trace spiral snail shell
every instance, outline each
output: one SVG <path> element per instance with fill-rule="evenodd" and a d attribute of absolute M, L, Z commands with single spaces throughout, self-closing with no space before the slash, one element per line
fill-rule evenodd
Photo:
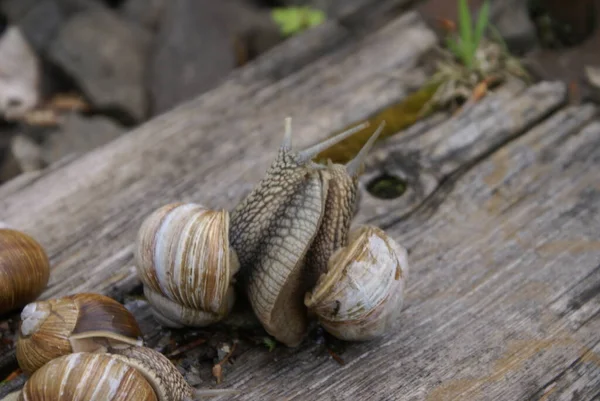
<path fill-rule="evenodd" d="M 0 315 L 21 307 L 37 298 L 42 293 L 48 282 L 50 274 L 50 268 L 48 256 L 42 246 L 32 237 L 15 229 L 7 228 L 0 228 Z"/>
<path fill-rule="evenodd" d="M 406 250 L 397 243 L 380 229 L 372 226 L 363 226 L 350 232 L 348 245 L 337 250 L 329 260 L 328 271 L 320 277 L 314 289 L 305 295 L 305 303 L 308 308 L 315 312 L 322 326 L 330 333 L 342 340 L 361 341 L 373 339 L 396 327 L 403 302 L 404 289 L 409 271 Z"/>
<path fill-rule="evenodd" d="M 24 308 L 17 341 L 17 357 L 20 367 L 29 377 L 22 390 L 11 395 L 5 400 L 50 400 L 54 401 L 69 400 L 130 400 L 189 401 L 205 396 L 238 393 L 234 389 L 197 389 L 192 387 L 166 356 L 156 350 L 143 346 L 140 329 L 134 317 L 122 304 L 104 295 L 89 293 L 84 293 L 29 304 Z"/>
<path fill-rule="evenodd" d="M 146 218 L 142 224 L 137 237 L 135 257 L 137 270 L 144 287 L 144 293 L 152 306 L 154 314 L 160 322 L 170 327 L 195 326 L 204 326 L 218 321 L 225 317 L 231 310 L 235 301 L 234 276 L 240 268 L 236 252 L 229 246 L 229 214 L 226 210 L 216 211 L 210 210 L 199 204 L 172 203 L 159 208 Z"/>
<path fill-rule="evenodd" d="M 106 296 L 92 293 L 81 293 L 54 299 L 30 303 L 22 310 L 19 330 L 17 334 L 16 355 L 20 367 L 25 373 L 30 375 L 49 361 L 72 352 L 97 350 L 103 346 L 97 339 L 104 339 L 113 343 L 125 343 L 135 345 L 142 345 L 142 333 L 133 315 L 120 303 Z"/>
<path fill-rule="evenodd" d="M 10 395 L 9 399 L 20 401 L 143 401 L 188 401 L 200 399 L 200 397 L 237 393 L 237 390 L 221 389 L 197 389 L 190 386 L 178 370 L 165 356 L 150 348 L 125 345 L 115 348 L 109 348 L 109 352 L 104 353 L 94 352 L 74 352 L 51 360 L 33 373 L 20 391 Z"/>

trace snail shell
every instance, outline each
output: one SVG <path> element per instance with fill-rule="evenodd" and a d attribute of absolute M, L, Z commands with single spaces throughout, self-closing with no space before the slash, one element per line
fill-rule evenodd
<path fill-rule="evenodd" d="M 209 396 L 238 393 L 235 389 L 196 389 L 190 386 L 179 371 L 163 354 L 150 348 L 125 344 L 106 347 L 108 352 L 77 352 L 61 356 L 50 361 L 35 372 L 25 384 L 21 392 L 15 395 L 18 401 L 90 401 L 94 400 L 171 401 L 189 401 Z"/>
<path fill-rule="evenodd" d="M 46 286 L 49 280 L 50 268 L 48 256 L 41 245 L 29 235 L 13 229 L 1 228 L 0 233 L 0 315 L 21 307 L 37 298 Z"/>
<path fill-rule="evenodd" d="M 304 294 L 316 280 L 317 273 L 326 270 L 326 264 L 332 252 L 345 243 L 348 229 L 355 209 L 358 176 L 365 156 L 383 129 L 381 125 L 354 159 L 345 166 L 332 164 L 322 165 L 310 161 L 321 151 L 365 128 L 369 124 L 361 124 L 305 150 L 297 151 L 292 148 L 291 137 L 291 122 L 288 117 L 283 141 L 276 159 L 253 191 L 232 211 L 230 240 L 240 259 L 241 267 L 241 281 L 245 289 L 254 312 L 267 332 L 283 343 L 291 347 L 298 346 L 306 335 L 308 323 L 307 310 L 303 302 Z"/>
<path fill-rule="evenodd" d="M 21 314 L 21 322 L 18 333 L 16 349 L 16 354 L 19 365 L 26 374 L 31 374 L 49 361 L 60 356 L 79 351 L 92 351 L 103 347 L 97 339 L 104 339 L 110 342 L 141 345 L 142 333 L 133 315 L 120 303 L 106 296 L 90 293 L 82 293 L 60 298 L 30 303 L 23 310 Z"/>
<path fill-rule="evenodd" d="M 361 341 L 373 339 L 381 336 L 398 325 L 398 317 L 402 308 L 405 284 L 408 276 L 409 269 L 406 250 L 379 228 L 371 226 L 364 226 L 350 232 L 348 246 L 338 249 L 329 261 L 328 272 L 320 277 L 313 291 L 306 294 L 304 304 L 317 315 L 321 324 L 329 333 L 342 340 Z"/>
<path fill-rule="evenodd" d="M 173 203 L 157 209 L 144 220 L 138 232 L 135 255 L 137 272 L 144 286 L 144 293 L 153 308 L 153 312 L 159 322 L 170 327 L 195 326 L 203 326 L 219 321 L 228 315 L 235 303 L 234 277 L 240 267 L 236 252 L 229 245 L 229 214 L 226 210 L 215 211 L 193 203 Z"/>
<path fill-rule="evenodd" d="M 113 401 L 121 400 L 140 401 L 155 401 L 159 400 L 151 384 L 140 371 L 116 356 L 100 353 L 89 353 L 79 352 L 61 356 L 50 361 L 35 372 L 27 381 L 17 399 L 19 401 L 90 401 L 94 400 Z"/>

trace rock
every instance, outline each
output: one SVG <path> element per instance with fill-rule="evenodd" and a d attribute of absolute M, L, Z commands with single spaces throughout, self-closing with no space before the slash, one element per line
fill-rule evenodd
<path fill-rule="evenodd" d="M 159 114 L 178 104 L 213 88 L 223 81 L 231 71 L 248 59 L 267 50 L 282 40 L 277 26 L 271 19 L 268 11 L 258 9 L 243 1 L 183 0 L 170 1 L 163 12 L 163 18 L 156 38 L 155 51 L 152 58 L 149 84 L 153 100 L 152 113 Z"/>
<path fill-rule="evenodd" d="M 97 0 L 55 0 L 60 7 L 66 15 L 71 16 L 72 14 L 87 10 L 94 9 L 104 9 L 106 8 L 102 2 Z"/>
<path fill-rule="evenodd" d="M 0 183 L 6 182 L 12 179 L 21 174 L 20 166 L 18 161 L 13 154 L 10 148 L 0 151 Z"/>
<path fill-rule="evenodd" d="M 42 150 L 40 146 L 27 136 L 21 134 L 13 136 L 11 143 L 11 150 L 14 157 L 18 163 L 21 172 L 29 172 L 39 170 L 43 168 L 45 164 L 42 157 Z"/>
<path fill-rule="evenodd" d="M 10 22 L 14 23 L 20 20 L 33 8 L 39 3 L 44 0 L 2 0 L 0 3 L 0 12 L 7 17 Z"/>
<path fill-rule="evenodd" d="M 496 27 L 506 43 L 510 51 L 519 54 L 523 54 L 538 46 L 538 40 L 535 25 L 529 16 L 528 3 L 521 0 L 496 0 L 491 3 L 490 15 L 492 24 Z"/>
<path fill-rule="evenodd" d="M 145 119 L 148 102 L 146 90 L 144 86 L 145 68 L 151 37 L 147 31 L 127 21 L 116 13 L 106 9 L 95 8 L 77 13 L 63 26 L 49 49 L 49 58 L 74 78 L 94 106 L 98 108 L 123 111 L 135 121 L 141 121 Z"/>
<path fill-rule="evenodd" d="M 336 18 L 348 3 L 359 3 L 361 1 L 353 0 L 350 2 L 347 0 L 282 0 L 278 2 L 280 4 L 279 7 L 300 7 L 304 6 L 309 7 L 323 11 L 328 16 L 331 18 Z M 350 5 L 354 7 L 354 4 Z"/>
<path fill-rule="evenodd" d="M 600 89 L 600 66 L 591 66 L 587 65 L 589 66 L 585 66 L 585 75 L 589 83 L 596 88 Z"/>
<path fill-rule="evenodd" d="M 92 150 L 113 140 L 122 135 L 127 130 L 104 116 L 85 117 L 77 113 L 72 113 L 67 115 L 61 127 L 48 135 L 42 146 L 42 156 L 44 161 L 49 164 L 57 161 L 73 153 L 85 153 Z"/>
<path fill-rule="evenodd" d="M 596 0 L 572 0 L 568 1 L 560 0 L 543 0 L 540 5 L 539 1 L 536 9 L 547 16 L 555 37 L 562 46 L 574 46 L 582 43 L 588 37 L 592 34 L 597 24 L 597 19 L 594 15 L 600 11 L 600 1 Z"/>
<path fill-rule="evenodd" d="M 39 101 L 38 87 L 40 72 L 37 57 L 31 48 L 18 27 L 10 26 L 0 38 L 0 113 L 7 119 L 14 119 L 22 117 L 27 111 L 32 109 Z"/>
<path fill-rule="evenodd" d="M 143 26 L 152 31 L 157 29 L 160 17 L 166 5 L 167 1 L 165 0 L 128 0 L 121 6 L 120 11 L 123 16 Z"/>
<path fill-rule="evenodd" d="M 60 28 L 68 19 L 73 14 L 91 8 L 96 8 L 100 7 L 100 3 L 93 0 L 4 0 L 0 6 L 0 9 L 12 23 L 18 25 L 27 39 L 37 52 L 41 53 L 45 53 L 49 45 L 58 33 Z"/>
<path fill-rule="evenodd" d="M 38 53 L 43 53 L 46 51 L 52 40 L 57 34 L 61 26 L 66 20 L 65 16 L 57 3 L 51 0 L 41 0 L 33 7 L 20 19 L 16 22 L 23 31 L 28 40 Z"/>

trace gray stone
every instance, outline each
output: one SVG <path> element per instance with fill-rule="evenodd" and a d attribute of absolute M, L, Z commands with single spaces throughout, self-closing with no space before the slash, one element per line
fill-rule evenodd
<path fill-rule="evenodd" d="M 18 21 L 24 17 L 27 13 L 39 3 L 43 2 L 43 0 L 4 0 L 0 2 L 0 11 L 7 17 L 9 21 L 13 22 Z"/>
<path fill-rule="evenodd" d="M 11 150 L 14 157 L 18 162 L 21 172 L 29 172 L 39 170 L 43 168 L 45 164 L 42 157 L 42 150 L 40 146 L 30 138 L 22 134 L 13 136 L 11 144 Z"/>
<path fill-rule="evenodd" d="M 102 3 L 92 0 L 4 0 L 0 6 L 0 11 L 7 16 L 8 20 L 19 26 L 27 39 L 38 52 L 44 53 L 49 45 L 57 34 L 60 28 L 68 19 L 72 14 L 91 8 L 102 8 Z"/>
<path fill-rule="evenodd" d="M 56 39 L 49 48 L 49 57 L 75 79 L 95 107 L 100 108 L 116 109 L 124 112 L 135 120 L 140 121 L 145 118 L 147 107 L 147 96 L 144 84 L 145 68 L 151 38 L 148 32 L 111 11 L 102 9 L 91 9 L 76 14 L 62 27 Z"/>
<path fill-rule="evenodd" d="M 38 52 L 44 52 L 58 32 L 61 26 L 65 21 L 65 17 L 62 11 L 56 2 L 52 0 L 40 0 L 26 9 L 21 10 L 13 9 L 9 11 L 13 14 L 9 17 L 19 27 L 33 48 Z"/>
<path fill-rule="evenodd" d="M 10 25 L 0 38 L 0 113 L 5 119 L 10 120 L 18 119 L 36 106 L 40 99 L 38 88 L 38 84 L 40 77 L 40 70 L 37 56 L 18 27 Z"/>
<path fill-rule="evenodd" d="M 520 0 L 493 0 L 491 4 L 490 14 L 491 22 L 498 30 L 503 37 L 507 45 L 512 52 L 522 54 L 534 48 L 538 45 L 537 33 L 534 24 L 528 16 L 527 2 Z"/>
<path fill-rule="evenodd" d="M 49 164 L 57 161 L 74 153 L 79 154 L 83 154 L 109 142 L 121 136 L 127 130 L 104 116 L 86 117 L 76 113 L 71 113 L 66 116 L 64 122 L 59 129 L 47 135 L 46 139 L 42 145 L 43 149 L 42 153 L 44 161 Z"/>
<path fill-rule="evenodd" d="M 251 57 L 261 53 L 282 40 L 278 28 L 266 10 L 260 10 L 243 1 L 185 0 L 176 0 L 168 3 L 156 39 L 155 52 L 152 59 L 149 83 L 153 101 L 152 110 L 153 114 L 158 114 L 217 86 L 242 62 L 236 51 L 240 50 Z"/>
<path fill-rule="evenodd" d="M 128 0 L 120 7 L 120 13 L 127 18 L 140 24 L 148 29 L 153 30 L 157 29 L 161 14 L 164 10 L 168 0 Z"/>

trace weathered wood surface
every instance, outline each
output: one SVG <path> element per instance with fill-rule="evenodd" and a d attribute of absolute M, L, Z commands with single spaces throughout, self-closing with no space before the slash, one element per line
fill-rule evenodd
<path fill-rule="evenodd" d="M 45 174 L 11 193 L 0 193 L 0 219 L 37 237 L 52 255 L 53 269 L 49 287 L 41 298 L 83 289 L 106 292 L 116 285 L 117 290 L 133 288 L 137 280 L 131 261 L 133 239 L 140 222 L 151 210 L 168 202 L 194 200 L 215 208 L 230 208 L 256 183 L 270 163 L 282 138 L 283 120 L 286 115 L 292 114 L 295 128 L 294 144 L 299 147 L 307 146 L 332 131 L 364 118 L 378 109 L 407 95 L 406 84 L 384 74 L 392 69 L 416 70 L 419 57 L 435 43 L 435 37 L 412 12 L 402 17 L 371 37 L 343 46 L 285 78 L 271 83 L 266 79 L 239 79 L 148 123 L 106 146 Z"/>
<path fill-rule="evenodd" d="M 400 330 L 379 341 L 349 345 L 343 356 L 347 364 L 339 366 L 309 340 L 296 350 L 279 347 L 270 353 L 263 347 L 246 348 L 237 353 L 235 364 L 227 368 L 223 387 L 241 389 L 241 395 L 214 399 L 256 400 L 309 399 L 336 400 L 592 400 L 600 396 L 600 127 L 596 105 L 567 106 L 565 85 L 545 82 L 529 88 L 509 84 L 460 116 L 435 115 L 377 146 L 370 159 L 363 184 L 385 171 L 407 179 L 409 191 L 397 200 L 377 200 L 364 191 L 357 223 L 368 222 L 380 225 L 410 250 L 411 272 Z M 282 77 L 274 76 L 268 64 L 249 67 L 223 86 L 148 123 L 107 146 L 31 178 L 0 188 L 0 219 L 34 235 L 48 249 L 53 265 L 52 280 L 42 299 L 82 291 L 100 291 L 119 298 L 138 284 L 132 264 L 132 241 L 142 219 L 157 206 L 176 200 L 196 200 L 213 207 L 231 208 L 260 177 L 273 158 L 282 134 L 283 117 L 290 113 L 294 117 L 295 145 L 302 147 L 403 98 L 409 89 L 390 72 L 410 72 L 416 86 L 423 82 L 417 61 L 436 41 L 417 16 L 409 12 L 369 37 L 346 40 L 347 31 L 334 23 L 312 32 L 314 49 L 322 49 L 319 34 L 328 39 L 327 54 L 314 60 L 304 52 L 304 64 Z M 143 300 L 127 304 L 135 311 L 151 346 L 159 346 L 160 333 Z M 197 352 L 178 362 L 183 370 L 201 369 L 202 387 L 212 387 L 210 359 L 199 361 Z"/>

